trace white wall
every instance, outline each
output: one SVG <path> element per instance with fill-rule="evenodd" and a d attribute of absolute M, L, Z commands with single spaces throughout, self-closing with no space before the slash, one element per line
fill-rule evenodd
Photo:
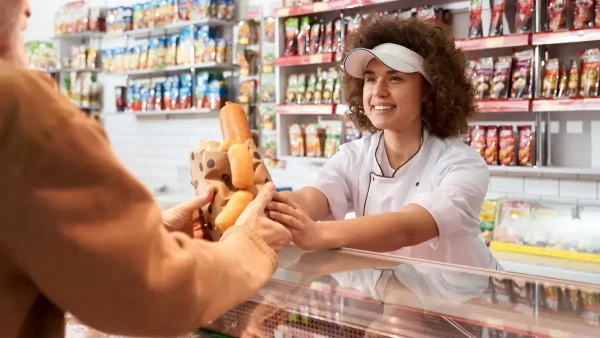
<path fill-rule="evenodd" d="M 104 122 L 116 153 L 126 166 L 151 189 L 164 185 L 168 186 L 178 194 L 190 195 L 187 153 L 199 140 L 221 140 L 217 118 L 178 118 L 169 120 L 164 117 L 138 118 L 130 114 L 122 115 L 113 114 L 104 117 Z M 600 191 L 599 182 L 585 177 L 563 178 L 557 177 L 547 178 L 495 176 L 490 179 L 489 197 L 513 196 L 531 199 L 556 200 L 589 204 L 598 204 Z M 597 126 L 600 119 L 591 115 L 577 117 L 584 126 L 584 134 L 553 134 L 553 146 L 560 151 L 553 154 L 556 165 L 587 166 L 598 165 L 600 157 L 600 140 L 596 137 L 592 126 Z M 30 0 L 33 15 L 25 35 L 25 40 L 50 39 L 54 33 L 53 25 L 54 13 L 68 0 Z M 286 170 L 276 169 L 271 170 L 275 182 L 279 187 L 288 186 L 299 188 L 305 175 L 319 167 L 290 161 Z M 100 79 L 105 85 L 104 107 L 114 107 L 114 86 L 124 84 L 124 79 L 101 75 Z M 242 18 L 247 7 L 263 6 L 267 12 L 281 4 L 280 0 L 245 0 L 237 2 L 241 9 L 238 13 Z M 117 5 L 137 2 L 134 0 L 92 1 L 101 4 Z M 570 149 L 586 149 L 583 157 L 568 156 Z M 573 115 L 554 116 L 559 118 L 562 129 L 571 120 Z M 457 25 L 467 24 L 468 20 L 454 20 Z M 516 117 L 511 121 L 523 121 L 522 117 Z M 103 42 L 103 47 L 110 47 L 109 42 Z M 465 27 L 458 27 L 459 32 Z"/>

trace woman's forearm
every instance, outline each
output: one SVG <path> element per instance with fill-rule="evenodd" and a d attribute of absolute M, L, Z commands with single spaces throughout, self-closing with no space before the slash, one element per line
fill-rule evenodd
<path fill-rule="evenodd" d="M 323 193 L 316 189 L 311 187 L 306 187 L 299 190 L 291 192 L 282 192 L 280 193 L 290 198 L 303 209 L 311 219 L 315 221 L 320 221 L 326 219 L 330 216 L 331 212 L 327 198 Z"/>
<path fill-rule="evenodd" d="M 436 237 L 438 233 L 437 225 L 430 214 L 420 206 L 411 204 L 398 211 L 371 216 L 360 217 L 347 220 L 322 222 L 318 224 L 321 240 L 320 247 L 324 249 L 345 247 L 376 252 L 388 252 L 397 250 L 404 247 L 416 245 Z"/>

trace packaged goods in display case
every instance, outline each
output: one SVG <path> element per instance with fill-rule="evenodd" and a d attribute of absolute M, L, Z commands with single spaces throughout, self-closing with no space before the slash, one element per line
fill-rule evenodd
<path fill-rule="evenodd" d="M 473 148 L 483 157 L 485 156 L 486 138 L 486 131 L 485 126 L 474 126 L 471 132 L 471 142 L 470 146 Z"/>
<path fill-rule="evenodd" d="M 106 28 L 105 26 L 107 18 L 106 9 L 102 7 L 88 4 L 84 2 L 71 2 L 61 8 L 56 14 L 54 19 L 55 31 L 55 36 L 63 36 L 71 34 L 86 32 L 103 32 Z"/>
<path fill-rule="evenodd" d="M 567 26 L 567 12 L 568 0 L 549 0 L 547 3 L 547 23 L 549 31 L 558 31 L 565 30 Z"/>
<path fill-rule="evenodd" d="M 529 33 L 533 32 L 533 24 L 534 4 L 534 0 L 517 0 L 517 8 L 516 19 L 515 24 L 517 33 Z"/>
<path fill-rule="evenodd" d="M 503 21 L 505 6 L 505 0 L 494 0 L 492 10 L 489 29 L 489 35 L 490 37 L 502 35 L 503 33 Z"/>
<path fill-rule="evenodd" d="M 580 96 L 586 97 L 597 96 L 598 94 L 598 86 L 600 66 L 600 49 L 596 48 L 586 50 L 582 57 L 581 67 L 582 71 L 580 81 Z"/>
<path fill-rule="evenodd" d="M 305 141 L 305 132 L 304 127 L 298 124 L 294 124 L 289 126 L 289 131 L 290 155 L 293 156 L 300 157 L 305 156 L 306 152 Z"/>
<path fill-rule="evenodd" d="M 573 2 L 572 10 L 573 8 L 573 28 L 578 29 L 589 28 L 594 26 L 594 0 L 577 0 Z"/>
<path fill-rule="evenodd" d="M 499 144 L 498 135 L 498 128 L 495 126 L 487 126 L 486 131 L 485 142 L 484 159 L 488 165 L 498 165 L 498 142 Z"/>
<path fill-rule="evenodd" d="M 511 98 L 533 98 L 532 91 L 533 65 L 534 52 L 531 50 L 520 52 L 516 52 L 513 57 L 513 68 L 512 79 Z"/>
<path fill-rule="evenodd" d="M 549 98 L 557 96 L 558 92 L 557 93 L 560 70 L 560 63 L 558 59 L 550 59 L 546 62 L 543 81 L 543 97 Z"/>
<path fill-rule="evenodd" d="M 40 70 L 53 70 L 57 68 L 59 64 L 58 57 L 54 49 L 54 44 L 50 41 L 30 41 L 25 44 L 26 49 L 29 57 L 29 68 Z"/>
<path fill-rule="evenodd" d="M 482 21 L 482 0 L 471 0 L 470 13 L 470 22 L 468 36 L 470 38 L 478 38 L 483 36 Z"/>
<path fill-rule="evenodd" d="M 339 149 L 340 144 L 342 136 L 342 127 L 328 127 L 326 133 L 325 145 L 324 152 L 324 157 L 331 158 Z"/>
<path fill-rule="evenodd" d="M 493 73 L 493 58 L 489 57 L 487 58 L 483 58 L 479 60 L 476 66 L 475 73 L 477 96 L 478 99 L 487 99 L 490 97 L 491 81 Z"/>
<path fill-rule="evenodd" d="M 487 245 L 493 238 L 493 234 L 495 222 L 496 214 L 496 208 L 497 202 L 493 200 L 485 200 L 482 206 L 481 210 L 479 214 L 480 225 L 480 229 L 479 238 L 483 240 Z"/>
<path fill-rule="evenodd" d="M 305 135 L 306 157 L 324 157 L 325 139 L 325 128 L 322 127 L 316 124 L 309 124 L 305 129 Z"/>
<path fill-rule="evenodd" d="M 512 61 L 510 57 L 499 57 L 494 64 L 493 76 L 491 85 L 491 89 L 490 98 L 497 99 L 504 99 L 508 98 Z"/>
<path fill-rule="evenodd" d="M 512 126 L 499 126 L 499 152 L 498 157 L 500 165 L 512 166 L 516 165 L 516 157 L 515 153 L 516 151 L 515 147 L 516 143 L 515 141 L 514 130 Z"/>
<path fill-rule="evenodd" d="M 202 208 L 205 224 L 202 225 L 202 229 L 194 229 L 203 232 L 207 240 L 218 241 L 228 228 L 234 225 L 241 213 L 257 194 L 259 189 L 265 184 L 271 181 L 269 173 L 260 156 L 252 138 L 245 112 L 241 106 L 228 102 L 220 111 L 220 123 L 224 141 L 220 144 L 214 141 L 201 142 L 190 154 L 190 163 L 192 183 L 196 195 L 200 196 L 211 186 L 215 188 L 215 196 L 212 203 Z"/>

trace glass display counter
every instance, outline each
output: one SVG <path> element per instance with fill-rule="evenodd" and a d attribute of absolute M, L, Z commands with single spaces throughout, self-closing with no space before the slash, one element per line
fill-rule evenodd
<path fill-rule="evenodd" d="M 348 250 L 305 252 L 289 246 L 280 256 L 280 266 L 270 282 L 249 301 L 232 310 L 197 332 L 200 337 L 274 337 L 278 338 L 341 337 L 482 337 L 600 337 L 600 285 L 578 283 L 503 272 L 494 272 Z"/>

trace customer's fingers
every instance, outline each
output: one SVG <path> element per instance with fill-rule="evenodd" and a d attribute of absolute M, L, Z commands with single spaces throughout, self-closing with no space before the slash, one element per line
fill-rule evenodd
<path fill-rule="evenodd" d="M 199 209 L 203 207 L 212 201 L 214 193 L 214 187 L 209 187 L 204 195 L 196 197 L 189 201 L 185 202 L 180 205 L 181 210 L 185 212 L 192 212 Z"/>
<path fill-rule="evenodd" d="M 259 191 L 256 197 L 250 205 L 253 210 L 261 211 L 266 209 L 267 205 L 271 202 L 275 193 L 275 186 L 271 183 L 266 183 Z"/>
<path fill-rule="evenodd" d="M 287 215 L 278 212 L 270 211 L 268 215 L 270 219 L 280 223 L 285 226 L 296 230 L 301 231 L 303 230 L 304 226 L 299 220 L 294 217 Z"/>
<path fill-rule="evenodd" d="M 284 194 L 280 193 L 276 193 L 272 200 L 274 200 L 278 202 L 284 203 L 290 206 L 295 209 L 299 209 L 299 205 L 295 203 L 292 199 Z"/>
<path fill-rule="evenodd" d="M 296 210 L 292 207 L 286 204 L 282 203 L 274 202 L 270 202 L 267 206 L 268 211 L 273 211 L 281 213 L 292 216 L 296 217 Z"/>

